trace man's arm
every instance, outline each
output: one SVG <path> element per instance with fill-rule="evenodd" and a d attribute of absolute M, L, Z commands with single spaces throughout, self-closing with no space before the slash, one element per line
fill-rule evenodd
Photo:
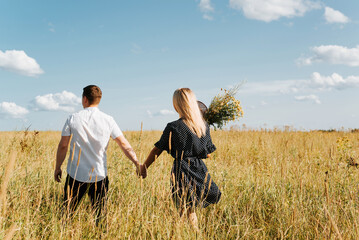
<path fill-rule="evenodd" d="M 56 165 L 54 175 L 55 181 L 60 182 L 61 180 L 60 181 L 62 174 L 61 166 L 65 159 L 69 144 L 71 136 L 62 136 L 58 146 L 56 160 Z"/>
<path fill-rule="evenodd" d="M 114 139 L 126 156 L 128 158 L 135 164 L 137 173 L 139 174 L 140 170 L 141 172 L 141 167 L 136 155 L 133 149 L 130 144 L 127 140 L 123 135 L 120 136 Z"/>

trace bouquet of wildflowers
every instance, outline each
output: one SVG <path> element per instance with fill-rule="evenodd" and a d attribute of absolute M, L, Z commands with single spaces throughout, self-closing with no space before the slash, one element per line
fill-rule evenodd
<path fill-rule="evenodd" d="M 221 93 L 214 97 L 207 111 L 205 112 L 204 117 L 208 124 L 220 129 L 230 121 L 234 121 L 238 119 L 243 116 L 243 111 L 239 100 L 236 99 L 235 96 L 240 86 L 240 84 L 228 90 L 221 88 Z"/>

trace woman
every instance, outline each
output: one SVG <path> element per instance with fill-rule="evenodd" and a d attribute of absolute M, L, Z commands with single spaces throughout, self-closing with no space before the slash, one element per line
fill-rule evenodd
<path fill-rule="evenodd" d="M 217 186 L 212 180 L 209 174 L 206 166 L 202 160 L 216 149 L 211 139 L 209 126 L 204 121 L 196 100 L 194 93 L 188 88 L 182 88 L 175 91 L 173 97 L 173 105 L 180 118 L 176 121 L 168 123 L 160 139 L 150 153 L 143 165 L 144 169 L 142 176 L 145 177 L 146 173 L 145 169 L 149 167 L 164 150 L 168 152 L 174 159 L 171 177 L 171 183 L 173 196 L 176 206 L 180 208 L 180 215 L 186 213 L 192 225 L 198 230 L 197 217 L 194 208 L 195 206 L 206 207 L 210 204 L 217 203 L 221 197 L 221 193 Z"/>

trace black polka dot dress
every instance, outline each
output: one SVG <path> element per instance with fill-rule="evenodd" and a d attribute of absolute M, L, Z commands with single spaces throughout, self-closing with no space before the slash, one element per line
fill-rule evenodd
<path fill-rule="evenodd" d="M 197 206 L 206 207 L 211 204 L 217 203 L 220 199 L 221 193 L 218 187 L 213 181 L 202 159 L 207 158 L 207 154 L 214 152 L 216 148 L 212 142 L 208 125 L 207 126 L 206 135 L 200 138 L 189 129 L 182 119 L 178 120 L 167 124 L 167 125 L 159 141 L 154 145 L 159 149 L 164 150 L 171 154 L 174 160 L 171 176 L 171 184 L 173 196 L 177 206 L 183 206 L 192 207 Z"/>

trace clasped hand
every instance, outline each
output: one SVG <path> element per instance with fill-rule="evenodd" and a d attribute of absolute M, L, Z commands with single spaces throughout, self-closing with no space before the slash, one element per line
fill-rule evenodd
<path fill-rule="evenodd" d="M 146 178 L 147 176 L 147 170 L 145 166 L 141 164 L 139 164 L 136 169 L 136 173 L 139 177 Z"/>

